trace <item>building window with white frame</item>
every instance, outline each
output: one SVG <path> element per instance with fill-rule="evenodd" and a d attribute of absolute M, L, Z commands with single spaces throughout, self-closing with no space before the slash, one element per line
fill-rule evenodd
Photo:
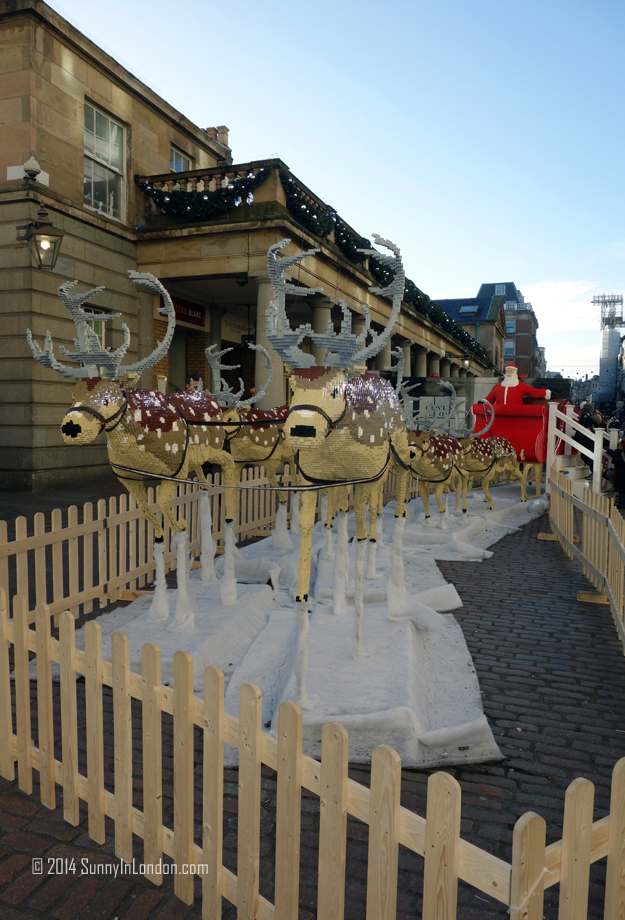
<path fill-rule="evenodd" d="M 122 126 L 89 103 L 84 103 L 84 205 L 121 221 L 123 216 L 124 162 L 124 130 Z"/>
<path fill-rule="evenodd" d="M 506 334 L 515 334 L 515 319 L 505 319 Z"/>
<path fill-rule="evenodd" d="M 514 340 L 505 341 L 504 354 L 505 357 L 509 357 L 514 356 L 515 352 L 515 345 Z"/>
<path fill-rule="evenodd" d="M 175 173 L 189 171 L 191 168 L 191 159 L 173 146 L 170 149 L 170 171 Z"/>
<path fill-rule="evenodd" d="M 496 284 L 495 287 L 495 294 L 496 296 L 500 295 L 504 295 L 505 297 L 506 289 L 506 285 L 504 284 Z"/>

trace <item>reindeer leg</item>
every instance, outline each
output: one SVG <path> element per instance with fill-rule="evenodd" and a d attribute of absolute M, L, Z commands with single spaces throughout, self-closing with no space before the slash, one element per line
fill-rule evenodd
<path fill-rule="evenodd" d="M 179 483 L 175 481 L 165 480 L 160 483 L 158 494 L 158 503 L 164 517 L 171 529 L 172 533 L 180 532 L 186 529 L 186 522 L 184 518 L 176 520 L 172 512 L 170 504 Z M 182 474 L 186 479 L 186 471 L 182 470 Z"/>
<path fill-rule="evenodd" d="M 488 507 L 488 510 L 492 510 L 493 506 L 492 499 L 489 488 L 489 484 L 495 475 L 496 466 L 490 472 L 485 474 L 482 479 L 482 483 L 481 483 L 484 495 L 484 499 L 487 503 Z M 497 468 L 497 475 L 499 471 Z"/>
<path fill-rule="evenodd" d="M 446 508 L 442 500 L 442 495 L 444 488 L 445 482 L 441 482 L 436 484 L 435 489 L 435 495 L 439 512 L 441 515 L 445 512 Z"/>
<path fill-rule="evenodd" d="M 236 513 L 236 487 L 238 484 L 240 475 L 237 465 L 231 455 L 225 451 L 214 448 L 209 448 L 207 455 L 205 459 L 212 463 L 221 467 L 224 485 L 229 486 L 225 490 L 225 518 L 226 522 L 234 520 Z"/>
<path fill-rule="evenodd" d="M 300 511 L 300 530 L 301 534 L 299 558 L 299 581 L 295 604 L 299 627 L 298 638 L 296 668 L 296 691 L 297 701 L 301 708 L 311 709 L 314 702 L 309 699 L 306 689 L 306 682 L 308 658 L 308 635 L 309 629 L 308 598 L 310 579 L 311 555 L 311 540 L 314 523 L 316 504 L 316 494 L 313 490 L 302 493 Z"/>
<path fill-rule="evenodd" d="M 508 477 L 513 476 L 520 482 L 521 488 L 521 502 L 527 502 L 527 484 L 526 475 L 520 470 L 519 466 L 512 461 L 510 463 L 507 469 Z M 530 465 L 526 463 L 527 469 L 531 469 Z"/>
<path fill-rule="evenodd" d="M 419 479 L 418 484 L 418 489 L 422 502 L 424 506 L 425 514 L 425 519 L 426 523 L 429 523 L 430 516 L 429 505 L 429 492 L 428 483 L 423 481 L 422 479 Z"/>
<path fill-rule="evenodd" d="M 162 541 L 163 537 L 163 529 L 159 520 L 149 507 L 146 490 L 142 481 L 129 479 L 120 480 L 135 499 L 139 510 L 145 519 L 154 527 L 155 537 L 156 541 Z"/>
<path fill-rule="evenodd" d="M 300 534 L 301 534 L 298 572 L 299 582 L 298 591 L 296 597 L 296 602 L 305 602 L 308 598 L 310 579 L 312 534 L 314 527 L 314 523 L 316 500 L 316 491 L 307 491 L 302 494 L 300 504 Z"/>
<path fill-rule="evenodd" d="M 366 509 L 366 492 L 362 486 L 356 485 L 354 488 L 354 510 L 356 518 L 356 541 L 367 540 Z"/>

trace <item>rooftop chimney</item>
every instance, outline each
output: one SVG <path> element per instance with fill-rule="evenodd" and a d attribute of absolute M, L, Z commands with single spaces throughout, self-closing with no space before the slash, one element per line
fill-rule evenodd
<path fill-rule="evenodd" d="M 217 129 L 214 127 L 208 127 L 206 130 L 207 134 L 214 140 L 217 140 Z"/>
<path fill-rule="evenodd" d="M 224 146 L 228 147 L 228 142 L 229 130 L 226 126 L 222 125 L 217 127 L 217 138 L 218 142 Z"/>

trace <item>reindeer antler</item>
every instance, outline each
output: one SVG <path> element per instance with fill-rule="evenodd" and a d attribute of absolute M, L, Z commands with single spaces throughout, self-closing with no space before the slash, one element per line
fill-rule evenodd
<path fill-rule="evenodd" d="M 158 361 L 166 353 L 174 333 L 175 323 L 175 310 L 169 294 L 161 283 L 152 274 L 129 271 L 129 275 L 134 282 L 144 284 L 163 296 L 165 306 L 158 311 L 168 315 L 168 332 L 151 356 L 123 368 L 121 362 L 130 345 L 130 332 L 126 324 L 121 324 L 125 340 L 117 349 L 103 348 L 97 333 L 89 326 L 91 322 L 104 323 L 122 314 L 100 314 L 87 312 L 81 308 L 91 297 L 105 289 L 100 286 L 81 294 L 70 296 L 70 291 L 78 282 L 65 282 L 58 290 L 58 294 L 75 324 L 77 336 L 74 340 L 75 351 L 71 352 L 63 346 L 59 346 L 59 352 L 79 364 L 79 368 L 71 368 L 61 364 L 54 355 L 51 333 L 47 330 L 43 350 L 33 338 L 31 330 L 27 328 L 27 340 L 35 359 L 44 366 L 56 371 L 67 379 L 101 376 L 115 378 L 131 372 L 140 372 Z"/>
<path fill-rule="evenodd" d="M 236 408 L 241 408 L 245 406 L 250 406 L 254 404 L 265 395 L 269 387 L 273 377 L 273 363 L 267 350 L 261 345 L 255 345 L 248 342 L 248 347 L 262 354 L 267 359 L 267 363 L 263 364 L 264 369 L 270 371 L 263 387 L 259 393 L 247 399 L 236 403 Z"/>
<path fill-rule="evenodd" d="M 405 363 L 405 359 L 403 349 L 398 347 L 390 353 L 391 355 L 397 359 L 397 363 L 393 366 L 384 368 L 384 370 L 395 371 L 397 375 L 396 387 L 395 388 L 397 395 L 400 395 L 400 391 L 402 390 L 402 381 L 404 377 Z"/>
<path fill-rule="evenodd" d="M 390 337 L 400 313 L 405 284 L 405 275 L 399 248 L 389 241 L 373 233 L 376 243 L 389 249 L 393 252 L 392 256 L 383 255 L 375 250 L 363 249 L 358 251 L 375 257 L 393 271 L 393 279 L 385 288 L 371 287 L 369 292 L 383 296 L 390 296 L 394 300 L 390 318 L 383 332 L 378 334 L 371 330 L 371 318 L 369 308 L 363 304 L 365 323 L 364 331 L 358 337 L 351 332 L 351 313 L 341 300 L 343 315 L 340 333 L 334 334 L 330 324 L 327 333 L 307 332 L 318 345 L 327 349 L 324 360 L 325 366 L 347 368 L 357 366 L 380 352 Z M 372 335 L 372 342 L 369 346 L 363 347 L 368 333 Z"/>
<path fill-rule="evenodd" d="M 231 407 L 238 405 L 238 401 L 242 395 L 244 390 L 244 385 L 243 380 L 239 377 L 240 388 L 237 393 L 233 393 L 232 388 L 221 378 L 221 371 L 228 370 L 239 369 L 241 365 L 224 365 L 219 362 L 219 358 L 234 349 L 227 348 L 217 352 L 213 350 L 219 347 L 214 343 L 205 350 L 205 354 L 213 374 L 213 378 L 214 392 L 208 391 L 222 406 Z"/>
<path fill-rule="evenodd" d="M 319 251 L 315 249 L 277 260 L 277 252 L 290 242 L 288 238 L 269 246 L 267 257 L 267 267 L 275 298 L 270 304 L 266 312 L 266 336 L 273 348 L 284 361 L 294 367 L 304 368 L 315 366 L 315 357 L 304 352 L 298 347 L 306 336 L 313 336 L 310 324 L 301 325 L 295 330 L 291 329 L 286 313 L 285 302 L 286 293 L 294 293 L 301 296 L 322 292 L 322 288 L 301 288 L 286 281 L 282 274 L 289 268 Z"/>

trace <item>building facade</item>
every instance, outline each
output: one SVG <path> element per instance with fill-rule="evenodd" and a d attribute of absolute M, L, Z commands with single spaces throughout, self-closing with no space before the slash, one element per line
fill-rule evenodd
<path fill-rule="evenodd" d="M 512 362 L 518 367 L 519 375 L 542 379 L 546 375 L 545 351 L 538 346 L 537 337 L 538 321 L 530 303 L 526 303 L 521 291 L 511 282 L 482 284 L 478 292 L 478 297 L 501 296 L 503 300 L 505 323 L 504 364 Z"/>
<path fill-rule="evenodd" d="M 71 400 L 71 383 L 33 360 L 25 337 L 28 328 L 40 344 L 49 329 L 58 358 L 60 346 L 70 347 L 76 331 L 56 292 L 63 282 L 77 280 L 76 292 L 104 286 L 89 302 L 89 308 L 111 316 L 103 329 L 103 345 L 115 348 L 123 342 L 122 322 L 130 328 L 129 362 L 148 355 L 164 332 L 158 297 L 141 291 L 129 280 L 128 270 L 149 271 L 167 287 L 176 307 L 177 329 L 167 357 L 143 375 L 141 383 L 167 392 L 184 387 L 189 374 L 196 371 L 211 386 L 204 351 L 208 344 L 232 348 L 225 361 L 238 366 L 227 382 L 242 378 L 246 390 L 260 386 L 266 373 L 247 345 L 253 340 L 266 345 L 265 316 L 272 294 L 265 263 L 268 246 L 286 237 L 298 241 L 283 252 L 317 249 L 291 279 L 304 288 L 323 288 L 323 294 L 290 298 L 291 324 L 311 322 L 314 331 L 326 331 L 329 320 L 339 329 L 342 300 L 351 312 L 354 331 L 364 328 L 363 304 L 370 309 L 374 329 L 384 328 L 390 314 L 391 302 L 370 292 L 371 285 L 384 286 L 380 264 L 357 251 L 369 243 L 337 216 L 278 159 L 234 164 L 226 126 L 200 129 L 153 92 L 40 0 L 0 0 L 0 372 L 3 396 L 0 408 L 0 489 L 41 489 L 95 476 L 109 469 L 103 435 L 92 445 L 65 446 L 58 430 Z M 372 368 L 381 372 L 392 365 L 391 350 L 402 348 L 406 376 L 484 376 L 489 360 L 485 351 L 460 324 L 443 312 L 410 281 L 393 338 Z M 65 232 L 60 255 L 53 271 L 36 269 L 27 244 L 19 241 L 17 228 L 35 220 L 42 200 L 55 227 Z M 286 369 L 274 353 L 274 379 L 263 404 L 278 405 L 287 401 Z M 41 171 L 30 177 L 22 167 L 33 156 Z M 469 354 L 471 362 L 467 371 L 460 356 Z"/>
<path fill-rule="evenodd" d="M 503 298 L 499 295 L 493 295 L 466 299 L 436 299 L 436 303 L 448 314 L 454 318 L 468 334 L 483 346 L 486 352 L 494 373 L 502 371 L 503 363 L 505 332 L 505 324 Z"/>

